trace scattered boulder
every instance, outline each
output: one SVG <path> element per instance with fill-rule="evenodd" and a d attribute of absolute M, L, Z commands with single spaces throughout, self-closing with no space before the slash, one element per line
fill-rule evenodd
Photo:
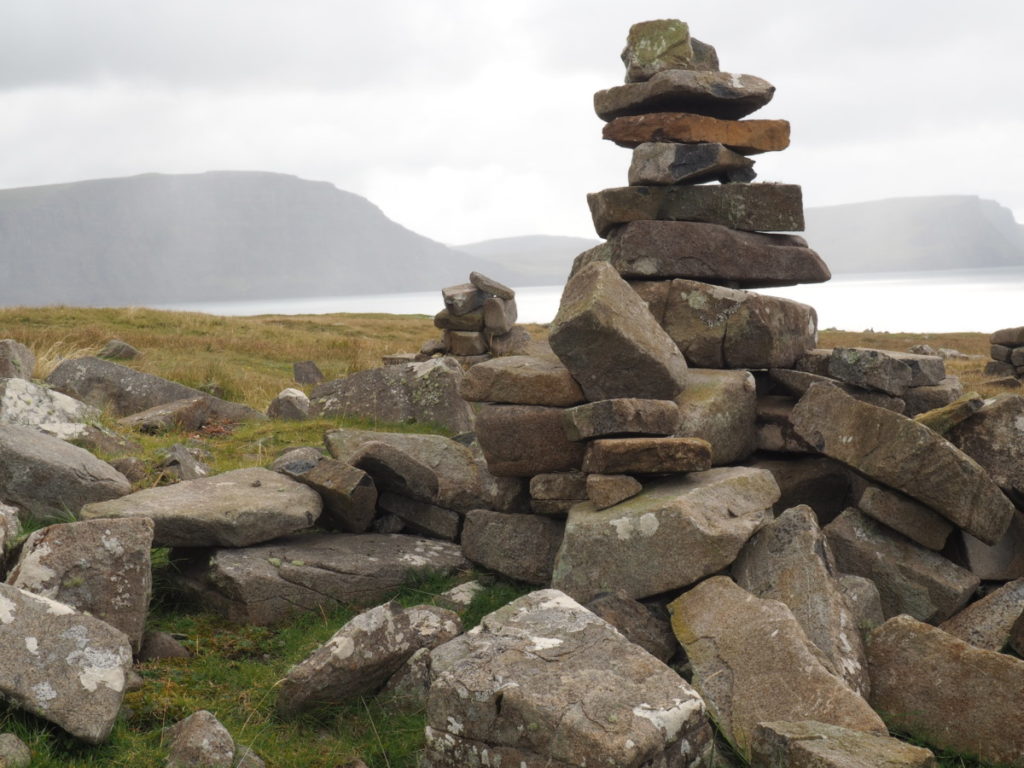
<path fill-rule="evenodd" d="M 466 515 L 461 542 L 464 556 L 472 562 L 516 580 L 538 585 L 549 585 L 555 559 L 564 531 L 564 523 L 549 517 L 527 514 L 512 514 L 482 510 L 473 510 Z"/>
<path fill-rule="evenodd" d="M 207 477 L 210 471 L 202 458 L 206 455 L 191 443 L 177 443 L 162 451 L 163 459 L 157 467 L 164 477 L 168 477 L 175 481 L 191 481 Z"/>
<path fill-rule="evenodd" d="M 26 346 L 12 339 L 1 339 L 0 344 L 0 380 L 5 378 L 31 380 L 36 360 L 33 352 Z"/>
<path fill-rule="evenodd" d="M 268 417 L 287 420 L 300 421 L 308 418 L 311 406 L 309 398 L 300 390 L 293 388 L 285 388 L 269 404 L 267 412 Z"/>
<path fill-rule="evenodd" d="M 100 418 L 98 410 L 64 394 L 37 385 L 26 379 L 18 378 L 0 378 L 0 424 L 9 424 L 40 428 L 52 432 L 72 424 L 77 425 Z"/>
<path fill-rule="evenodd" d="M 1009 643 L 1013 627 L 1024 613 L 1024 577 L 1005 584 L 981 599 L 971 604 L 951 618 L 941 623 L 940 628 L 978 648 L 996 652 L 1003 650 Z"/>
<path fill-rule="evenodd" d="M 169 754 L 164 768 L 232 768 L 235 764 L 235 744 L 230 734 L 214 715 L 206 710 L 200 710 L 166 729 L 162 737 L 169 743 Z"/>
<path fill-rule="evenodd" d="M 567 369 L 557 360 L 519 355 L 514 355 L 494 359 L 472 366 L 461 381 L 459 389 L 460 394 L 466 401 L 562 407 L 572 406 L 586 401 L 581 389 Z"/>
<path fill-rule="evenodd" d="M 193 432 L 215 420 L 212 397 L 206 395 L 191 397 L 160 404 L 117 420 L 121 426 L 148 434 L 155 434 L 170 430 L 178 430 Z"/>
<path fill-rule="evenodd" d="M 314 386 L 324 381 L 326 378 L 315 362 L 311 361 L 302 361 L 293 363 L 293 378 L 297 384 L 307 386 Z"/>
<path fill-rule="evenodd" d="M 766 722 L 757 724 L 751 744 L 752 766 L 784 766 L 788 768 L 934 768 L 938 765 L 931 751 L 906 743 L 894 738 L 813 721 L 795 722 Z"/>
<path fill-rule="evenodd" d="M 137 654 L 137 659 L 141 662 L 160 659 L 175 658 L 191 658 L 192 654 L 179 640 L 170 633 L 154 630 L 144 632 L 140 649 Z"/>
<path fill-rule="evenodd" d="M 109 339 L 99 353 L 97 353 L 97 357 L 105 359 L 122 360 L 130 360 L 139 357 L 141 353 L 135 347 L 128 343 L 118 339 Z"/>

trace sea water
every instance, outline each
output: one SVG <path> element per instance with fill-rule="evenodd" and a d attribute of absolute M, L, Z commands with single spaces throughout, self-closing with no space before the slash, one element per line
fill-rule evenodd
<path fill-rule="evenodd" d="M 867 330 L 897 332 L 991 332 L 997 329 L 1024 325 L 1024 267 L 897 273 L 840 274 L 827 283 L 758 290 L 812 305 L 817 311 L 819 328 L 858 331 Z M 379 313 L 433 315 L 443 307 L 439 289 L 425 292 L 250 301 L 215 302 L 163 305 L 157 307 L 236 316 L 275 314 Z M 563 286 L 515 286 L 519 322 L 550 323 L 557 311 Z"/>

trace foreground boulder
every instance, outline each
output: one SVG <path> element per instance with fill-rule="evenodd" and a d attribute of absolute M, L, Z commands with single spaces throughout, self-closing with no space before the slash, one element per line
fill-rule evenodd
<path fill-rule="evenodd" d="M 860 731 L 888 735 L 884 724 L 863 699 L 826 667 L 818 650 L 808 639 L 788 607 L 778 601 L 758 599 L 726 577 L 717 575 L 687 592 L 670 604 L 673 628 L 694 669 L 693 685 L 701 694 L 721 732 L 746 760 L 751 759 L 751 747 L 757 724 L 771 720 L 799 721 L 811 719 Z"/>
<path fill-rule="evenodd" d="M 427 706 L 426 748 L 421 765 L 425 768 L 459 768 L 474 765 L 550 766 L 554 768 L 611 765 L 621 768 L 698 766 L 710 757 L 712 738 L 702 700 L 681 677 L 642 649 L 634 645 L 604 621 L 557 590 L 543 590 L 524 596 L 484 618 L 479 627 L 435 649 L 431 654 L 432 683 Z"/>
<path fill-rule="evenodd" d="M 42 387 L 24 379 L 16 378 L 0 378 L 0 424 L 13 424 L 34 427 L 82 423 L 99 417 L 98 410 L 64 394 Z"/>
<path fill-rule="evenodd" d="M 164 768 L 192 768 L 197 765 L 206 768 L 233 768 L 235 761 L 235 744 L 230 734 L 214 715 L 206 710 L 200 710 L 170 727 L 163 733 L 163 737 L 169 744 L 169 754 Z"/>
<path fill-rule="evenodd" d="M 752 743 L 752 765 L 766 768 L 778 766 L 788 768 L 936 768 L 937 764 L 934 756 L 929 750 L 914 746 L 893 738 L 813 721 L 773 722 L 761 723 L 757 726 Z"/>
<path fill-rule="evenodd" d="M 411 577 L 422 574 L 447 574 L 470 567 L 457 545 L 447 542 L 395 534 L 314 534 L 289 537 L 259 546 L 237 549 L 200 550 L 175 552 L 175 557 L 181 557 L 176 582 L 179 588 L 193 596 L 206 607 L 238 623 L 269 625 L 300 612 L 330 610 L 345 604 L 367 605 L 385 599 Z"/>
<path fill-rule="evenodd" d="M 9 702 L 59 726 L 76 738 L 96 745 L 106 740 L 115 722 L 124 693 L 126 676 L 132 664 L 131 648 L 125 635 L 105 622 L 74 610 L 68 606 L 5 584 L 0 584 L 0 693 Z"/>
<path fill-rule="evenodd" d="M 890 727 L 934 747 L 976 757 L 984 762 L 1017 766 L 1024 765 L 1024 661 L 1005 655 L 975 648 L 942 630 L 917 621 L 909 616 L 899 616 L 891 619 L 870 634 L 867 651 L 872 682 L 871 703 Z"/>
<path fill-rule="evenodd" d="M 131 492 L 130 483 L 123 475 L 87 451 L 25 426 L 0 425 L 0 500 L 18 506 L 29 519 L 44 521 L 60 520 L 76 514 L 86 504 L 115 499 Z"/>
<path fill-rule="evenodd" d="M 302 662 L 291 668 L 279 685 L 276 709 L 281 716 L 294 716 L 318 705 L 343 703 L 376 692 L 401 666 L 411 655 L 421 648 L 432 648 L 450 640 L 462 632 L 462 626 L 457 614 L 444 608 L 426 605 L 404 608 L 392 601 L 358 615 L 346 624 Z"/>
<path fill-rule="evenodd" d="M 82 519 L 145 517 L 152 519 L 155 525 L 153 546 L 201 547 L 208 546 L 243 547 L 266 541 L 311 527 L 321 514 L 322 504 L 320 497 L 315 491 L 280 474 L 263 468 L 246 468 L 167 486 L 144 489 L 119 500 L 90 504 L 81 510 Z"/>

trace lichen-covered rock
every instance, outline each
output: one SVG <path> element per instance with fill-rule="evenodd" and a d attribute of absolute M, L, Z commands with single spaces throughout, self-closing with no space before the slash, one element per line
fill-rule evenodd
<path fill-rule="evenodd" d="M 675 69 L 717 70 L 717 59 L 712 48 L 710 56 L 700 54 L 700 47 L 690 35 L 688 23 L 675 19 L 643 21 L 632 25 L 629 30 L 625 47 L 621 54 L 621 58 L 626 68 L 626 83 L 646 81 L 658 72 Z"/>
<path fill-rule="evenodd" d="M 582 391 L 567 369 L 557 360 L 519 355 L 514 355 L 494 359 L 472 366 L 460 383 L 460 395 L 467 401 L 564 407 L 578 404 L 586 401 Z"/>
<path fill-rule="evenodd" d="M 911 367 L 895 353 L 882 350 L 862 348 L 834 348 L 829 363 L 829 376 L 851 385 L 871 390 L 877 390 L 897 397 L 902 395 L 911 385 L 913 374 Z"/>
<path fill-rule="evenodd" d="M 300 390 L 293 388 L 285 388 L 271 402 L 267 410 L 267 415 L 271 418 L 290 420 L 304 420 L 308 418 L 311 405 L 309 398 Z"/>
<path fill-rule="evenodd" d="M 425 768 L 462 768 L 469 765 L 502 764 L 568 768 L 603 765 L 631 768 L 646 766 L 670 768 L 703 764 L 710 756 L 711 734 L 703 704 L 691 687 L 673 671 L 627 639 L 606 622 L 556 590 L 540 590 L 523 597 L 485 617 L 477 628 L 431 651 L 432 684 L 427 705 L 427 745 L 421 762 Z"/>
<path fill-rule="evenodd" d="M 711 445 L 711 466 L 732 465 L 749 457 L 756 448 L 756 422 L 757 402 L 755 381 L 749 371 L 718 370 L 689 368 L 686 389 L 675 399 L 680 414 L 675 436 L 703 439 Z"/>
<path fill-rule="evenodd" d="M 987 400 L 976 414 L 950 430 L 948 437 L 951 442 L 986 469 L 992 478 L 1017 504 L 1020 508 L 1024 509 L 1024 396 L 1006 394 Z"/>
<path fill-rule="evenodd" d="M 477 414 L 476 434 L 491 474 L 506 477 L 530 477 L 538 474 L 571 471 L 580 468 L 585 448 L 584 444 L 570 440 L 566 435 L 564 424 L 564 409 L 542 406 L 489 404 L 481 407 Z"/>
<path fill-rule="evenodd" d="M 461 541 L 463 553 L 470 561 L 513 579 L 536 585 L 549 585 L 556 554 L 561 543 L 564 530 L 562 521 L 543 516 L 528 514 L 512 514 L 482 510 L 473 510 L 466 515 Z"/>
<path fill-rule="evenodd" d="M 757 724 L 751 746 L 753 766 L 796 768 L 936 768 L 937 763 L 934 756 L 929 750 L 911 745 L 894 738 L 808 720 L 797 722 L 769 722 Z"/>
<path fill-rule="evenodd" d="M 5 378 L 30 380 L 35 366 L 35 355 L 28 347 L 12 339 L 1 339 L 0 344 L 0 378 Z"/>
<path fill-rule="evenodd" d="M 169 743 L 169 754 L 164 768 L 232 768 L 235 764 L 235 744 L 230 734 L 214 715 L 206 710 L 200 710 L 166 729 L 162 737 Z"/>
<path fill-rule="evenodd" d="M 42 387 L 22 378 L 0 378 L 0 424 L 12 424 L 31 427 L 41 427 L 45 425 L 79 424 L 99 418 L 99 410 L 64 394 Z"/>

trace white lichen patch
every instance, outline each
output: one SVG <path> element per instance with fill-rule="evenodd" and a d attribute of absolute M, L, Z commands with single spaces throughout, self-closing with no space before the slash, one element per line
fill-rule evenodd
<path fill-rule="evenodd" d="M 52 552 L 49 545 L 44 543 L 34 547 L 31 537 L 27 543 L 28 554 L 22 559 L 18 571 L 18 575 L 13 585 L 40 595 L 51 597 L 56 594 L 59 585 L 56 572 L 43 563 L 43 559 Z"/>
<path fill-rule="evenodd" d="M 463 732 L 464 728 L 463 724 L 451 716 L 447 716 L 447 728 L 452 734 L 459 735 Z"/>
<path fill-rule="evenodd" d="M 69 653 L 66 659 L 68 664 L 79 669 L 79 683 L 90 692 L 95 692 L 100 685 L 119 693 L 124 691 L 125 675 L 124 669 L 129 660 L 126 653 L 121 653 L 115 650 L 97 648 L 87 645 Z"/>
<path fill-rule="evenodd" d="M 123 556 L 125 551 L 123 546 L 119 539 L 114 536 L 112 536 L 110 530 L 105 530 L 104 534 L 101 538 L 101 542 L 105 550 L 115 557 L 119 557 Z"/>
<path fill-rule="evenodd" d="M 667 741 L 673 741 L 680 733 L 693 716 L 702 712 L 703 704 L 700 699 L 695 697 L 686 700 L 678 699 L 673 699 L 673 705 L 668 708 L 658 708 L 644 702 L 631 710 L 635 716 L 648 720 L 659 729 Z"/>
<path fill-rule="evenodd" d="M 657 517 L 654 513 L 648 512 L 638 516 L 626 516 L 608 521 L 610 525 L 615 528 L 618 540 L 627 540 L 637 536 L 650 537 L 656 533 L 659 527 L 659 522 Z"/>
<path fill-rule="evenodd" d="M 35 637 L 29 636 L 24 638 L 24 642 L 25 646 L 29 653 L 34 655 L 38 655 L 38 639 Z"/>
<path fill-rule="evenodd" d="M 35 600 L 44 604 L 49 615 L 71 615 L 76 613 L 75 609 L 63 603 L 57 601 L 49 597 L 29 592 L 23 593 L 25 598 Z"/>
<path fill-rule="evenodd" d="M 15 602 L 7 598 L 0 595 L 0 624 L 9 624 L 13 622 L 17 606 Z"/>
<path fill-rule="evenodd" d="M 538 609 L 547 609 L 558 608 L 579 610 L 582 606 L 562 591 L 552 589 L 548 589 L 533 593 L 533 597 L 543 599 L 537 606 Z"/>
<path fill-rule="evenodd" d="M 57 698 L 58 694 L 50 683 L 45 681 L 35 684 L 31 689 L 33 698 L 37 706 L 44 710 L 48 709 L 50 702 Z"/>
<path fill-rule="evenodd" d="M 347 658 L 353 654 L 355 649 L 355 645 L 353 639 L 347 636 L 340 636 L 336 635 L 329 640 L 327 645 L 332 656 L 339 660 Z"/>
<path fill-rule="evenodd" d="M 564 640 L 557 638 L 530 636 L 530 640 L 532 644 L 528 650 L 532 652 L 551 649 L 562 645 Z"/>

